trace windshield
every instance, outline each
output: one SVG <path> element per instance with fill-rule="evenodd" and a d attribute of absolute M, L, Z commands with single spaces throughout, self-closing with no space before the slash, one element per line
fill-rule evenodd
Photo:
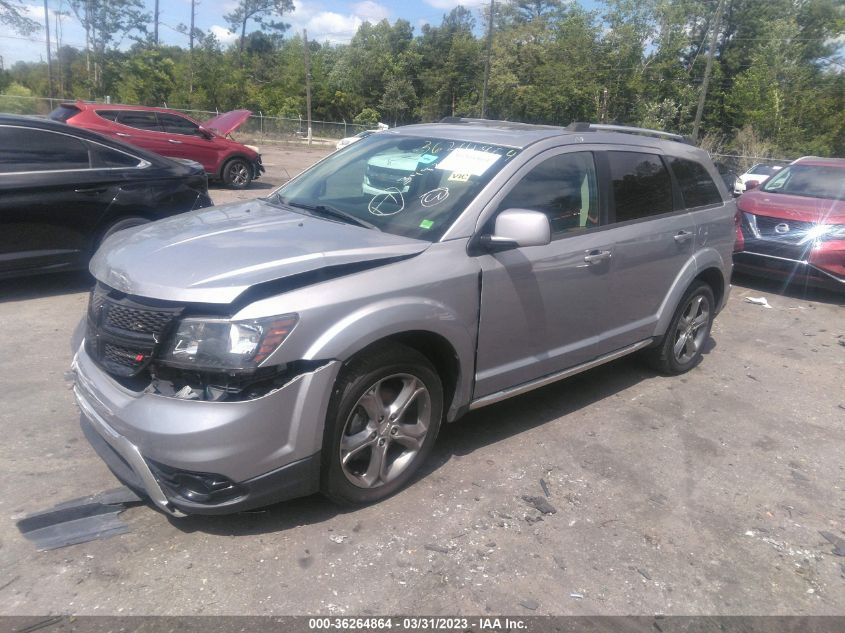
<path fill-rule="evenodd" d="M 770 193 L 780 193 L 808 197 L 841 200 L 845 199 L 845 167 L 840 167 L 796 164 L 785 168 L 769 179 L 761 189 Z"/>
<path fill-rule="evenodd" d="M 769 165 L 759 164 L 752 167 L 747 173 L 755 175 L 763 175 L 770 176 L 778 170 L 774 167 Z"/>
<path fill-rule="evenodd" d="M 268 197 L 271 201 L 310 211 L 335 221 L 344 221 L 342 215 L 352 216 L 384 232 L 427 241 L 437 241 L 472 200 L 498 171 L 517 154 L 518 150 L 507 147 L 433 138 L 411 137 L 390 133 L 372 135 L 327 158 L 282 187 Z"/>

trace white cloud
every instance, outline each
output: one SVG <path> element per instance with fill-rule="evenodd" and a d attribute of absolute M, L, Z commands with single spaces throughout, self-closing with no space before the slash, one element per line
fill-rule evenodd
<path fill-rule="evenodd" d="M 487 0 L 425 0 L 426 4 L 438 9 L 446 11 L 450 11 L 460 4 L 466 8 L 473 8 L 488 4 Z"/>
<path fill-rule="evenodd" d="M 378 22 L 384 19 L 388 19 L 390 12 L 388 8 L 372 0 L 363 0 L 352 5 L 351 7 L 353 14 L 371 22 Z"/>
<path fill-rule="evenodd" d="M 301 33 L 302 29 L 307 29 L 309 39 L 320 42 L 329 42 L 333 44 L 349 42 L 363 23 L 368 22 L 375 23 L 389 18 L 390 12 L 388 8 L 372 0 L 363 0 L 350 6 L 351 13 L 344 14 L 333 11 L 322 10 L 321 5 L 295 0 L 294 4 L 295 8 L 293 13 L 286 16 L 286 21 L 291 24 L 291 33 Z"/>
<path fill-rule="evenodd" d="M 238 34 L 230 32 L 227 27 L 216 25 L 212 25 L 208 30 L 224 45 L 232 43 L 238 40 Z"/>

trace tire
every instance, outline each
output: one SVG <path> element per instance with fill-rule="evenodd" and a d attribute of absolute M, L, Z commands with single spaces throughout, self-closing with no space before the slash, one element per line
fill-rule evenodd
<path fill-rule="evenodd" d="M 430 453 L 440 427 L 443 411 L 443 392 L 441 380 L 429 360 L 412 348 L 397 344 L 375 349 L 354 359 L 344 369 L 336 382 L 328 410 L 321 456 L 321 492 L 334 502 L 345 506 L 369 504 L 389 497 L 407 484 Z M 391 419 L 391 409 L 406 403 L 397 419 Z"/>
<path fill-rule="evenodd" d="M 665 375 L 680 375 L 690 370 L 701 362 L 704 343 L 708 340 L 715 315 L 715 299 L 712 289 L 708 284 L 699 281 L 693 284 L 686 292 L 680 302 L 665 334 L 655 347 L 647 349 L 644 354 L 646 360 L 654 369 Z"/>
<path fill-rule="evenodd" d="M 240 158 L 233 158 L 225 163 L 221 172 L 223 182 L 226 187 L 239 190 L 246 189 L 250 184 L 253 178 L 253 167 L 247 160 Z"/>
<path fill-rule="evenodd" d="M 116 221 L 107 227 L 100 238 L 96 245 L 96 249 L 110 236 L 120 231 L 142 225 L 151 222 L 147 218 L 141 217 L 127 217 Z"/>

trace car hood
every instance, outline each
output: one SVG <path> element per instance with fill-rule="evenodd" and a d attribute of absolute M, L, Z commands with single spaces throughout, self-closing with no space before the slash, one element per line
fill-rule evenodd
<path fill-rule="evenodd" d="M 186 213 L 118 233 L 107 239 L 91 260 L 90 272 L 104 284 L 131 295 L 172 301 L 222 304 L 230 303 L 252 286 L 330 267 L 342 275 L 344 266 L 388 261 L 416 255 L 424 251 L 431 243 L 296 213 L 256 199 Z"/>
<path fill-rule="evenodd" d="M 245 110 L 236 110 L 224 113 L 207 120 L 203 123 L 203 127 L 214 131 L 223 136 L 228 135 L 239 127 L 248 119 L 252 112 L 244 109 Z"/>
<path fill-rule="evenodd" d="M 756 189 L 745 193 L 739 199 L 738 204 L 740 211 L 787 220 L 825 224 L 845 224 L 845 201 L 840 200 L 826 199 L 767 192 Z"/>

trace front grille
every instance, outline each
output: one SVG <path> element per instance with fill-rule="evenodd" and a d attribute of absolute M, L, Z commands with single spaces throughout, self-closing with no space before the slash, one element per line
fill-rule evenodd
<path fill-rule="evenodd" d="M 137 333 L 152 334 L 159 332 L 169 323 L 173 313 L 167 312 L 133 308 L 123 305 L 108 303 L 105 315 L 105 323 L 108 327 Z"/>
<path fill-rule="evenodd" d="M 752 221 L 756 224 L 756 228 L 760 238 L 765 240 L 776 241 L 791 244 L 799 244 L 813 241 L 811 236 L 808 240 L 808 237 L 816 226 L 816 223 L 790 220 L 786 220 L 766 216 L 754 215 Z"/>
<path fill-rule="evenodd" d="M 108 372 L 116 376 L 127 377 L 135 376 L 145 368 L 169 333 L 171 325 L 182 312 L 182 306 L 160 302 L 155 305 L 147 305 L 98 283 L 92 292 L 89 303 L 86 339 L 86 349 L 89 355 Z"/>

